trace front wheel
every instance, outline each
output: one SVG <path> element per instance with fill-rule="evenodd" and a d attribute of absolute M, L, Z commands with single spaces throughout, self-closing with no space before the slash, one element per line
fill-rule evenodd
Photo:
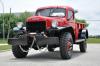
<path fill-rule="evenodd" d="M 62 35 L 60 39 L 60 51 L 62 59 L 70 59 L 72 55 L 73 49 L 73 41 L 71 33 L 67 32 L 66 32 L 63 34 Z"/>
<path fill-rule="evenodd" d="M 19 46 L 20 45 L 12 46 L 12 52 L 13 52 L 13 54 L 16 58 L 25 58 L 27 56 L 28 53 L 28 48 L 26 46 Z M 22 49 L 24 49 L 22 50 Z M 25 50 L 23 51 L 23 50 Z M 25 51 L 27 51 L 25 52 Z"/>

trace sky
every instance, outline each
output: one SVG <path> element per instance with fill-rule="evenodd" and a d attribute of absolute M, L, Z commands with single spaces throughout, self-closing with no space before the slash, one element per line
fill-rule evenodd
<path fill-rule="evenodd" d="M 11 7 L 13 13 L 18 12 L 22 12 L 27 11 L 32 12 L 36 10 L 37 8 L 45 6 L 62 6 L 60 5 L 64 6 L 63 5 L 67 6 L 65 5 L 73 7 L 74 9 L 78 10 L 78 13 L 76 14 L 76 18 L 79 18 L 87 20 L 100 20 L 100 0 L 4 0 L 0 0 L 0 13 L 2 13 L 2 8 L 1 1 L 3 2 L 4 6 L 4 12 L 7 13 L 5 12 L 9 13 Z M 89 24 L 89 26 L 87 27 L 89 31 L 89 35 L 100 35 L 100 29 L 99 24 L 100 26 L 100 21 L 87 21 Z"/>

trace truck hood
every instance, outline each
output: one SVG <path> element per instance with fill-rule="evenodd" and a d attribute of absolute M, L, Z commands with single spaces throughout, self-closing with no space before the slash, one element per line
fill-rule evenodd
<path fill-rule="evenodd" d="M 38 16 L 32 16 L 28 18 L 27 18 L 26 22 L 36 22 L 43 21 L 47 21 L 51 22 L 53 20 L 57 20 L 59 22 L 64 22 L 65 20 L 65 18 L 57 17 L 50 17 Z"/>

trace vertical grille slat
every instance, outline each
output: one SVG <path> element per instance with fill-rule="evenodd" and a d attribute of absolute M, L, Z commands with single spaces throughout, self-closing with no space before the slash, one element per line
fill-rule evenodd
<path fill-rule="evenodd" d="M 40 32 L 45 31 L 46 27 L 46 23 L 45 25 L 46 22 L 44 21 L 40 21 L 42 22 L 28 22 L 26 23 L 27 31 L 30 32 Z"/>

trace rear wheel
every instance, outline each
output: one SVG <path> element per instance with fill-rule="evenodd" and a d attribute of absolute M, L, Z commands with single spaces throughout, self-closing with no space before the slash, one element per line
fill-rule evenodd
<path fill-rule="evenodd" d="M 86 43 L 87 38 L 86 37 L 86 33 L 85 32 L 81 33 L 81 34 L 80 38 L 85 40 L 79 44 L 80 52 L 86 52 L 87 48 L 87 41 Z"/>
<path fill-rule="evenodd" d="M 61 58 L 64 59 L 70 59 L 72 55 L 73 49 L 73 41 L 71 33 L 67 32 L 66 32 L 63 34 L 62 35 L 60 39 L 60 48 Z"/>
<path fill-rule="evenodd" d="M 82 42 L 81 42 L 79 46 L 80 48 L 80 52 L 86 52 L 87 48 L 87 45 L 86 40 Z"/>

